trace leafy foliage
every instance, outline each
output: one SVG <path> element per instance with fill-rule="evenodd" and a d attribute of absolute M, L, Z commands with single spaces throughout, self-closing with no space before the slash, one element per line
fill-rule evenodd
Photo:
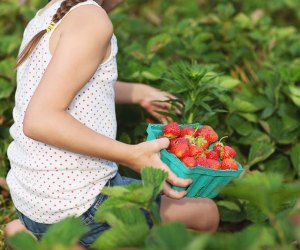
<path fill-rule="evenodd" d="M 216 127 L 219 134 L 229 136 L 228 142 L 236 148 L 238 160 L 245 166 L 244 176 L 225 189 L 217 201 L 222 219 L 220 231 L 226 231 L 215 235 L 197 234 L 186 231 L 180 224 L 159 225 L 159 213 L 154 198 L 161 189 L 163 174 L 153 175 L 144 171 L 144 182 L 127 187 L 120 187 L 103 191 L 112 196 L 100 208 L 97 217 L 113 226 L 106 237 L 99 238 L 97 247 L 105 245 L 109 248 L 116 246 L 136 246 L 142 249 L 175 249 L 185 244 L 185 249 L 294 249 L 299 248 L 299 229 L 290 217 L 298 212 L 294 201 L 299 197 L 300 153 L 300 108 L 300 53 L 299 38 L 300 13 L 298 0 L 248 1 L 225 1 L 167 0 L 129 0 L 111 14 L 119 44 L 119 78 L 132 82 L 144 82 L 174 93 L 184 105 L 182 116 L 170 114 L 177 122 L 204 122 Z M 12 69 L 20 44 L 24 27 L 46 1 L 34 0 L 23 1 L 5 0 L 0 2 L 0 178 L 5 177 L 9 168 L 6 152 L 10 142 L 9 129 L 13 122 L 12 113 L 16 83 L 16 75 Z M 118 138 L 128 143 L 137 143 L 144 140 L 147 114 L 135 107 L 117 107 L 119 130 Z M 4 224 L 15 216 L 7 191 L 0 188 L 0 223 Z M 33 249 L 42 246 L 27 235 L 20 234 L 14 242 L 17 249 Z M 151 212 L 156 225 L 150 233 L 141 214 L 141 207 Z M 56 247 L 66 248 L 64 240 L 71 244 L 79 233 L 75 230 L 74 234 L 64 235 Z M 132 231 L 124 229 L 128 223 Z M 117 243 L 113 238 L 120 237 Z M 70 223 L 75 227 L 76 221 Z"/>
<path fill-rule="evenodd" d="M 105 193 L 111 195 L 99 208 L 96 215 L 96 220 L 107 223 L 111 227 L 103 233 L 93 244 L 93 249 L 117 249 L 125 247 L 136 247 L 144 250 L 159 249 L 163 250 L 198 249 L 261 249 L 265 247 L 276 250 L 280 245 L 280 249 L 293 249 L 291 243 L 299 239 L 296 225 L 291 221 L 286 219 L 288 214 L 292 213 L 292 205 L 287 206 L 300 194 L 299 183 L 291 183 L 283 186 L 282 177 L 278 174 L 273 176 L 257 172 L 236 180 L 233 184 L 223 188 L 222 193 L 229 196 L 254 205 L 256 209 L 248 207 L 249 214 L 254 220 L 252 225 L 239 232 L 233 233 L 201 234 L 188 231 L 181 223 L 172 223 L 164 225 L 157 222 L 151 232 L 148 226 L 142 208 L 150 214 L 152 213 L 151 206 L 145 205 L 154 203 L 155 196 L 147 195 L 148 200 L 139 196 L 132 197 L 132 193 L 136 194 L 145 191 L 145 186 L 157 191 L 155 195 L 159 193 L 166 178 L 166 173 L 161 170 L 146 167 L 142 170 L 142 185 L 132 184 L 124 187 L 119 193 L 118 187 L 111 187 L 106 189 Z M 17 249 L 64 249 L 68 246 L 72 246 L 87 229 L 75 218 L 69 218 L 51 227 L 39 243 L 28 234 L 20 233 L 9 239 L 9 243 Z M 219 204 L 222 207 L 233 208 L 241 213 L 240 207 L 231 202 L 221 200 Z M 268 223 L 264 223 L 268 217 Z"/>
<path fill-rule="evenodd" d="M 172 117 L 182 124 L 185 123 L 194 123 L 200 121 L 204 123 L 218 112 L 223 112 L 227 111 L 219 108 L 222 104 L 218 101 L 218 97 L 222 95 L 226 90 L 225 86 L 229 86 L 231 87 L 239 83 L 237 80 L 226 77 L 222 77 L 207 67 L 201 65 L 193 64 L 180 63 L 172 67 L 170 74 L 171 79 L 167 79 L 167 84 L 163 85 L 165 90 L 170 90 L 182 100 L 184 100 L 184 107 L 182 111 L 183 115 L 179 118 L 176 117 L 176 113 L 175 109 Z"/>
<path fill-rule="evenodd" d="M 20 232 L 8 239 L 8 243 L 17 250 L 26 250 L 24 249 L 40 250 L 69 249 L 70 246 L 74 246 L 78 241 L 82 235 L 88 231 L 88 229 L 79 218 L 69 217 L 59 222 L 54 226 L 50 226 L 47 232 L 43 237 L 40 242 L 37 242 L 35 238 L 29 234 L 25 232 Z"/>

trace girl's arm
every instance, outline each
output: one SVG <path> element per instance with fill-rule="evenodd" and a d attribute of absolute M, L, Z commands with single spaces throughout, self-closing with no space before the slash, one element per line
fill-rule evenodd
<path fill-rule="evenodd" d="M 191 181 L 177 178 L 160 159 L 159 155 L 159 151 L 168 146 L 168 139 L 163 139 L 146 142 L 135 145 L 128 145 L 109 138 L 96 132 L 82 124 L 66 111 L 73 99 L 80 90 L 90 79 L 95 72 L 98 66 L 103 61 L 109 47 L 110 41 L 113 31 L 112 25 L 105 11 L 95 6 L 83 6 L 72 11 L 61 23 L 59 29 L 54 32 L 60 32 L 60 37 L 51 60 L 37 88 L 28 105 L 23 122 L 23 130 L 25 135 L 35 140 L 77 153 L 101 158 L 117 162 L 127 166 L 136 171 L 140 171 L 146 165 L 164 169 L 169 172 L 168 181 L 174 185 L 187 186 Z M 185 192 L 177 193 L 166 184 L 164 192 L 171 197 L 180 198 L 184 196 Z"/>
<path fill-rule="evenodd" d="M 178 99 L 171 94 L 141 83 L 127 83 L 118 81 L 115 86 L 115 98 L 117 104 L 138 104 L 147 111 L 154 117 L 164 124 L 166 124 L 172 121 L 172 119 L 161 114 L 156 111 L 160 111 L 168 113 L 171 107 L 171 104 L 165 101 L 172 99 Z M 177 109 L 177 114 L 181 114 L 180 110 L 182 106 L 181 107 L 180 103 Z"/>
<path fill-rule="evenodd" d="M 105 12 L 109 12 L 120 4 L 124 2 L 124 0 L 104 0 L 101 6 L 107 11 Z"/>

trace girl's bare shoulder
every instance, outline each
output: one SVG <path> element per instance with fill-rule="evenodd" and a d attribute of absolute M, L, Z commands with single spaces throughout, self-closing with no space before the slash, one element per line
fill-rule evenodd
<path fill-rule="evenodd" d="M 91 39 L 96 39 L 101 37 L 103 40 L 103 36 L 111 37 L 113 30 L 113 26 L 111 21 L 105 10 L 99 6 L 91 4 L 85 4 L 72 9 L 63 19 L 60 26 L 61 33 L 73 33 L 75 32 L 82 35 L 91 35 Z"/>

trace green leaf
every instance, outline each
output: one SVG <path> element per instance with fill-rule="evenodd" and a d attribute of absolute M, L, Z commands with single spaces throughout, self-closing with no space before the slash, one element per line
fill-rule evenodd
<path fill-rule="evenodd" d="M 281 116 L 284 118 L 280 118 L 277 116 L 272 116 L 266 121 L 261 121 L 259 122 L 260 124 L 266 132 L 270 134 L 271 137 L 277 142 L 281 144 L 289 144 L 294 142 L 297 140 L 298 132 L 299 131 L 295 130 L 295 126 L 291 119 L 287 119 L 287 116 Z"/>
<path fill-rule="evenodd" d="M 4 98 L 8 98 L 10 96 L 14 89 L 14 87 L 10 81 L 5 80 L 0 78 L 0 99 Z"/>
<path fill-rule="evenodd" d="M 291 26 L 290 27 L 286 27 L 278 28 L 276 27 L 273 31 L 279 40 L 280 39 L 284 39 L 296 32 L 296 28 Z"/>
<path fill-rule="evenodd" d="M 98 220 L 102 222 L 107 222 L 110 226 L 115 227 L 126 225 L 131 226 L 131 225 L 140 224 L 146 224 L 146 220 L 144 215 L 140 209 L 136 207 L 127 207 L 119 208 L 117 207 L 103 208 L 100 206 L 97 212 L 98 216 L 97 217 Z"/>
<path fill-rule="evenodd" d="M 112 249 L 118 249 L 124 247 L 138 247 L 143 245 L 144 238 L 146 237 L 149 232 L 149 228 L 148 228 L 147 224 L 137 224 L 135 225 L 130 225 L 132 226 L 124 225 L 120 226 L 106 230 L 101 235 L 92 245 L 93 248 L 101 250 Z"/>
<path fill-rule="evenodd" d="M 144 186 L 140 183 L 132 183 L 132 184 L 125 186 L 117 186 L 105 188 L 103 188 L 102 193 L 107 195 L 113 198 L 119 199 L 130 202 L 134 203 L 143 204 L 147 204 L 154 196 L 154 187 L 149 185 L 148 186 Z M 103 204 L 107 204 L 106 200 Z"/>
<path fill-rule="evenodd" d="M 162 48 L 169 44 L 172 38 L 169 34 L 163 33 L 158 35 L 157 35 L 153 37 L 148 41 L 147 46 L 147 50 L 152 53 L 156 53 L 158 51 Z"/>
<path fill-rule="evenodd" d="M 293 177 L 293 173 L 291 173 L 291 165 L 289 160 L 287 156 L 281 155 L 277 155 L 274 158 L 267 161 L 263 163 L 264 169 L 266 171 L 272 173 L 280 173 L 286 176 Z"/>
<path fill-rule="evenodd" d="M 262 211 L 255 206 L 253 206 L 250 202 L 246 207 L 246 218 L 251 221 L 255 223 L 260 223 L 264 222 L 268 219 L 266 215 L 262 213 Z"/>
<path fill-rule="evenodd" d="M 243 99 L 237 98 L 235 98 L 232 103 L 232 106 L 236 111 L 248 113 L 248 112 L 251 113 L 259 110 L 260 108 L 255 105 L 254 103 Z"/>
<path fill-rule="evenodd" d="M 235 115 L 230 116 L 226 121 L 227 124 L 238 133 L 241 135 L 246 136 L 248 136 L 253 131 L 253 127 L 252 124 L 246 121 L 242 118 L 240 116 L 233 114 Z"/>
<path fill-rule="evenodd" d="M 233 78 L 229 76 L 220 76 L 219 79 L 219 85 L 224 88 L 229 89 L 231 89 L 241 84 L 241 82 L 237 79 Z"/>
<path fill-rule="evenodd" d="M 119 138 L 119 142 L 120 141 L 124 143 L 131 144 L 132 143 L 131 140 L 130 136 L 126 133 L 123 132 L 120 136 Z"/>
<path fill-rule="evenodd" d="M 151 209 L 149 209 L 152 216 L 153 223 L 156 225 L 161 223 L 160 208 L 156 201 L 152 201 L 150 206 L 149 208 Z"/>
<path fill-rule="evenodd" d="M 139 207 L 143 204 L 138 204 L 137 202 L 131 201 L 126 200 L 118 197 L 112 197 L 104 201 L 98 209 L 95 215 L 95 220 L 98 221 L 102 221 L 102 218 L 101 211 L 106 209 L 108 210 L 114 208 L 134 207 Z"/>
<path fill-rule="evenodd" d="M 186 229 L 183 224 L 177 223 L 171 223 L 169 224 L 161 225 L 154 228 L 153 229 L 148 237 L 147 236 L 146 242 L 146 246 L 145 250 L 152 249 L 176 250 L 180 250 L 185 249 L 192 239 L 191 235 L 190 235 Z"/>
<path fill-rule="evenodd" d="M 0 75 L 3 76 L 8 77 L 6 78 L 13 79 L 15 76 L 15 71 L 13 69 L 16 62 L 16 59 L 14 57 L 10 57 L 3 60 L 1 60 L 0 63 Z"/>
<path fill-rule="evenodd" d="M 296 105 L 299 107 L 300 107 L 300 87 L 293 86 L 289 86 L 289 91 L 288 95 L 294 103 Z"/>
<path fill-rule="evenodd" d="M 245 145 L 252 145 L 254 143 L 264 142 L 265 143 L 270 143 L 271 141 L 270 137 L 266 134 L 257 129 L 254 129 L 250 135 L 242 137 L 238 139 L 238 142 Z"/>
<path fill-rule="evenodd" d="M 185 250 L 193 250 L 197 249 L 198 250 L 207 249 L 209 241 L 211 237 L 211 235 L 205 234 L 201 234 L 203 235 L 199 235 L 195 238 L 190 241 L 186 247 Z"/>
<path fill-rule="evenodd" d="M 273 154 L 275 150 L 274 146 L 270 143 L 260 142 L 256 142 L 254 143 L 253 143 L 250 149 L 249 155 L 248 157 L 248 161 L 247 165 L 250 167 L 257 163 L 262 161 L 266 159 L 271 155 Z"/>
<path fill-rule="evenodd" d="M 37 240 L 33 238 L 33 236 L 28 233 L 24 232 L 21 232 L 14 235 L 8 239 L 8 245 L 12 247 L 17 250 L 23 250 L 27 249 L 34 250 L 38 250 L 39 248 L 38 242 Z"/>
<path fill-rule="evenodd" d="M 168 175 L 169 174 L 165 171 L 159 169 L 155 169 L 151 167 L 144 167 L 142 170 L 141 175 L 142 181 L 145 186 L 150 186 L 154 187 L 154 196 L 157 196 L 163 188 L 165 181 Z"/>
<path fill-rule="evenodd" d="M 240 249 L 247 250 L 257 250 L 267 248 L 273 249 L 272 246 L 276 245 L 276 239 L 274 235 L 273 229 L 263 224 L 255 224 L 249 226 L 245 229 L 239 232 L 235 233 L 220 234 L 215 237 L 211 239 L 209 246 L 215 250 L 219 249 L 226 250 Z"/>
<path fill-rule="evenodd" d="M 232 201 L 222 200 L 217 202 L 218 208 L 219 208 L 219 212 L 221 217 L 221 221 L 228 222 L 239 222 L 244 220 L 245 219 L 245 215 L 244 211 L 242 211 L 240 206 L 239 206 L 234 202 Z"/>
<path fill-rule="evenodd" d="M 108 196 L 113 197 L 122 197 L 127 194 L 131 191 L 128 187 L 129 186 L 115 186 L 113 187 L 105 187 L 102 189 L 102 193 Z M 137 188 L 143 187 L 142 186 L 142 184 L 138 183 L 132 183 L 134 184 L 129 184 Z"/>
<path fill-rule="evenodd" d="M 290 153 L 290 157 L 294 168 L 298 175 L 299 177 L 300 175 L 300 143 L 296 144 L 293 148 Z"/>
<path fill-rule="evenodd" d="M 268 106 L 262 111 L 262 112 L 260 116 L 261 119 L 266 119 L 270 117 L 274 112 L 275 111 L 275 107 L 272 105 Z"/>
<path fill-rule="evenodd" d="M 59 245 L 62 246 L 70 246 L 76 244 L 80 238 L 82 236 L 86 233 L 88 232 L 88 227 L 84 224 L 80 218 L 70 217 L 67 218 L 62 220 L 54 225 L 50 226 L 46 233 L 43 237 L 41 241 L 42 245 L 47 246 Z"/>
<path fill-rule="evenodd" d="M 248 113 L 238 113 L 241 117 L 245 118 L 247 121 L 255 123 L 258 121 L 258 117 L 254 114 Z"/>
<path fill-rule="evenodd" d="M 239 13 L 239 14 L 235 16 L 234 21 L 242 28 L 252 28 L 253 26 L 253 24 L 251 18 L 247 16 L 247 15 L 243 13 Z"/>
<path fill-rule="evenodd" d="M 283 178 L 280 174 L 271 173 L 263 174 L 258 172 L 254 172 L 243 177 L 244 178 L 235 179 L 232 184 L 229 185 L 221 190 L 221 193 L 235 198 L 244 200 L 248 201 L 253 205 L 257 207 L 263 213 L 268 217 L 272 214 L 274 214 L 279 211 L 284 203 L 293 199 L 300 195 L 300 183 L 291 183 L 283 184 Z"/>

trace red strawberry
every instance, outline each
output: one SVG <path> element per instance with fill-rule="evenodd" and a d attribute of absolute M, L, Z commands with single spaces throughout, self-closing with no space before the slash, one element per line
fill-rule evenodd
<path fill-rule="evenodd" d="M 174 154 L 179 158 L 181 158 L 189 156 L 189 146 L 185 144 L 175 144 L 170 148 L 170 152 Z"/>
<path fill-rule="evenodd" d="M 218 154 L 214 151 L 207 151 L 206 154 L 206 158 L 209 159 L 213 159 L 218 161 L 219 159 Z"/>
<path fill-rule="evenodd" d="M 144 121 L 146 121 L 146 123 L 153 123 L 154 121 L 152 118 L 148 118 Z"/>
<path fill-rule="evenodd" d="M 213 169 L 217 169 L 215 170 L 221 169 L 221 164 L 218 160 L 210 159 L 205 160 L 207 161 L 208 167 L 212 168 Z"/>
<path fill-rule="evenodd" d="M 223 149 L 222 151 L 221 149 L 221 156 L 222 160 L 229 158 L 234 158 L 236 156 L 236 152 L 232 147 L 228 146 L 224 146 Z"/>
<path fill-rule="evenodd" d="M 212 127 L 205 125 L 203 126 L 197 131 L 196 136 L 199 136 L 200 135 L 205 138 L 208 142 L 210 144 L 218 140 L 218 136 L 217 134 Z"/>
<path fill-rule="evenodd" d="M 162 130 L 164 136 L 170 138 L 175 138 L 179 136 L 180 134 L 180 128 L 178 124 L 179 123 L 173 122 L 169 124 L 164 126 Z"/>
<path fill-rule="evenodd" d="M 224 170 L 230 169 L 234 170 L 238 170 L 238 166 L 236 162 L 231 158 L 226 158 L 228 159 L 224 159 L 222 162 L 221 169 Z"/>
<path fill-rule="evenodd" d="M 170 143 L 169 147 L 170 147 L 176 144 L 184 144 L 188 145 L 189 143 L 188 139 L 180 137 L 178 138 L 176 138 L 170 139 Z"/>
<path fill-rule="evenodd" d="M 189 146 L 190 154 L 191 157 L 198 157 L 202 155 L 203 155 L 204 151 L 203 148 L 200 147 L 194 144 L 190 144 Z"/>
<path fill-rule="evenodd" d="M 195 141 L 197 146 L 204 148 L 202 149 L 207 149 L 209 145 L 209 144 L 206 139 L 205 140 L 202 136 L 198 136 Z"/>
<path fill-rule="evenodd" d="M 213 148 L 213 152 L 214 150 L 217 154 L 219 158 L 221 153 L 221 152 L 224 146 L 222 143 L 219 142 L 215 144 Z"/>
<path fill-rule="evenodd" d="M 197 164 L 196 160 L 192 157 L 185 157 L 181 159 L 181 160 L 187 167 L 192 168 L 196 166 Z"/>
<path fill-rule="evenodd" d="M 224 139 L 228 137 L 229 136 L 225 136 L 221 138 L 218 142 L 214 144 L 213 150 L 217 153 L 220 158 L 221 158 L 222 153 L 223 155 L 224 146 L 225 146 L 221 141 Z"/>
<path fill-rule="evenodd" d="M 180 135 L 181 137 L 185 137 L 186 135 L 193 136 L 194 136 L 195 131 L 194 128 L 190 127 L 191 126 L 187 126 L 182 128 L 181 127 L 181 131 Z"/>
<path fill-rule="evenodd" d="M 198 167 L 199 166 L 207 167 L 208 166 L 207 161 L 208 160 L 204 157 L 200 157 L 196 159 Z"/>

